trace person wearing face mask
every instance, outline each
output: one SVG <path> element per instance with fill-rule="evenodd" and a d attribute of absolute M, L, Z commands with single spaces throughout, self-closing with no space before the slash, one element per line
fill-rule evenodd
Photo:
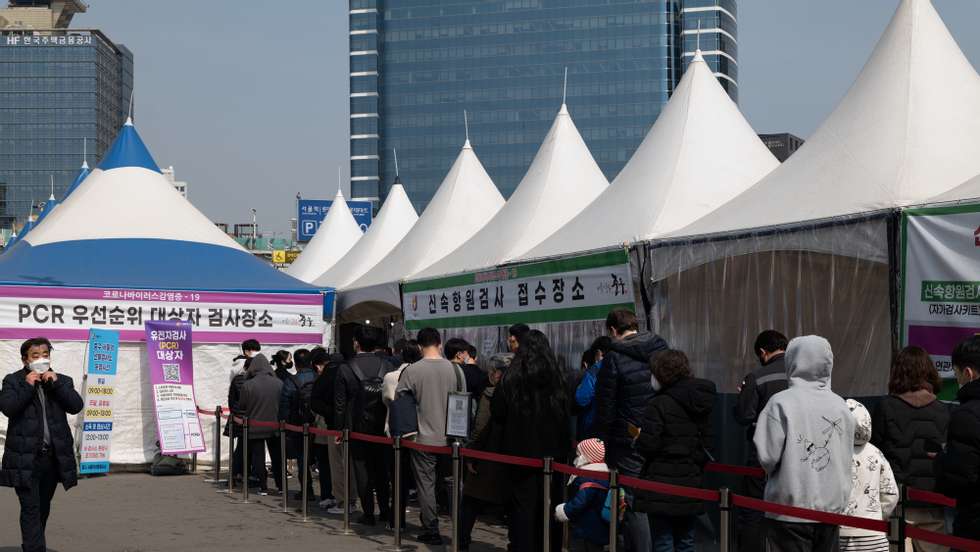
<path fill-rule="evenodd" d="M 0 486 L 14 487 L 21 505 L 20 522 L 24 552 L 45 551 L 45 530 L 52 498 L 59 482 L 67 490 L 78 483 L 72 430 L 65 414 L 77 414 L 83 409 L 83 400 L 74 389 L 72 378 L 52 370 L 50 360 L 51 344 L 48 339 L 41 337 L 27 340 L 21 346 L 22 370 L 6 375 L 0 388 L 0 410 L 9 420 L 0 473 Z"/>
<path fill-rule="evenodd" d="M 272 365 L 275 366 L 274 373 L 279 380 L 284 382 L 286 379 L 290 378 L 293 373 L 291 370 L 293 366 L 292 356 L 290 352 L 285 350 L 278 350 L 273 356 L 271 360 Z"/>
<path fill-rule="evenodd" d="M 958 344 L 952 353 L 952 362 L 957 381 L 960 386 L 957 396 L 960 406 L 953 411 L 949 420 L 945 447 L 936 460 L 937 490 L 957 500 L 953 534 L 959 537 L 980 540 L 980 336 L 973 336 Z"/>

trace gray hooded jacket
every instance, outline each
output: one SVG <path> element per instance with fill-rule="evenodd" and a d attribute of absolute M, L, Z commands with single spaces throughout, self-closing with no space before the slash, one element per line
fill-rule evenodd
<path fill-rule="evenodd" d="M 241 411 L 253 421 L 270 422 L 276 422 L 282 383 L 275 374 L 267 358 L 262 354 L 257 354 L 250 363 L 246 375 L 247 379 L 242 388 L 240 402 Z M 249 430 L 249 439 L 262 439 L 272 437 L 279 432 L 274 428 L 252 426 Z"/>
<path fill-rule="evenodd" d="M 790 388 L 773 396 L 760 415 L 754 436 L 760 463 L 768 475 L 764 497 L 767 501 L 826 512 L 843 513 L 846 508 L 852 484 L 851 467 L 854 442 L 855 422 L 844 400 L 831 390 L 833 355 L 829 342 L 818 335 L 794 338 L 789 344 L 785 358 Z M 781 521 L 807 522 L 798 518 L 766 514 Z"/>

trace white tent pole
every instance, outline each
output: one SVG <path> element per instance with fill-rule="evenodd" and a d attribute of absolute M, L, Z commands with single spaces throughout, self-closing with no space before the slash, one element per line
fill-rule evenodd
<path fill-rule="evenodd" d="M 396 175 L 396 179 L 399 175 L 399 170 L 397 156 L 397 150 L 393 147 L 394 165 Z"/>
<path fill-rule="evenodd" d="M 565 105 L 566 101 L 567 91 L 567 84 L 568 70 L 567 65 L 564 69 L 563 93 L 562 98 L 562 105 Z"/>
<path fill-rule="evenodd" d="M 131 122 L 132 121 L 133 109 L 134 99 L 135 89 L 135 85 L 131 91 L 129 106 L 128 118 Z"/>
<path fill-rule="evenodd" d="M 699 18 L 698 22 L 698 26 L 696 38 L 696 51 L 700 53 L 700 46 L 701 26 L 701 22 Z"/>
<path fill-rule="evenodd" d="M 465 138 L 466 142 L 469 142 L 468 123 L 468 117 L 467 112 L 464 108 L 464 124 Z"/>

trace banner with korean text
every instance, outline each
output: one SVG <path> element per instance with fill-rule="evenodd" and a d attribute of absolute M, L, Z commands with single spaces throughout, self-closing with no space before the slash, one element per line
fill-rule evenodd
<path fill-rule="evenodd" d="M 119 333 L 112 330 L 90 329 L 84 391 L 85 405 L 79 451 L 79 474 L 108 473 L 110 466 L 111 439 L 113 426 L 113 405 L 115 394 L 114 380 L 117 370 L 119 347 Z"/>
<path fill-rule="evenodd" d="M 186 454 L 205 451 L 203 432 L 197 411 L 193 383 L 194 373 L 192 355 L 192 327 L 188 322 L 168 321 L 148 321 L 145 326 L 148 362 L 157 424 L 157 434 L 162 454 Z"/>
<path fill-rule="evenodd" d="M 903 215 L 902 228 L 903 255 L 902 284 L 902 316 L 903 344 L 921 346 L 929 353 L 945 383 L 940 398 L 953 399 L 957 387 L 951 361 L 952 350 L 962 340 L 980 333 L 980 205 L 959 205 L 955 206 L 905 210 Z"/>
<path fill-rule="evenodd" d="M 213 292 L 160 290 L 73 288 L 46 286 L 0 286 L 0 339 L 24 339 L 38 335 L 45 335 L 52 339 L 83 341 L 88 339 L 90 327 L 118 330 L 122 342 L 135 342 L 144 340 L 144 322 L 158 320 L 182 320 L 193 326 L 197 343 L 239 343 L 245 339 L 254 338 L 269 344 L 321 344 L 327 324 L 324 320 L 325 304 L 333 301 L 333 294 Z"/>
<path fill-rule="evenodd" d="M 428 326 L 439 328 L 458 328 L 483 326 L 604 319 L 610 310 L 616 308 L 635 308 L 628 256 L 625 249 L 577 257 L 506 266 L 483 272 L 462 274 L 443 278 L 405 283 L 402 287 L 406 329 L 416 330 Z"/>

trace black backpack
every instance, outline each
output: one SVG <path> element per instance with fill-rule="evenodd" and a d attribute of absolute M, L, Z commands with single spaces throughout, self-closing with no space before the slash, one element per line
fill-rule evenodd
<path fill-rule="evenodd" d="M 351 428 L 358 432 L 379 435 L 383 434 L 387 415 L 387 408 L 383 401 L 382 394 L 383 377 L 390 371 L 391 365 L 383 359 L 379 359 L 379 366 L 376 374 L 367 378 L 358 364 L 357 359 L 353 357 L 348 364 L 361 387 L 359 400 L 360 412 L 359 419 L 351 419 Z"/>
<path fill-rule="evenodd" d="M 315 422 L 315 416 L 312 411 L 311 405 L 312 389 L 316 378 L 300 383 L 296 376 L 291 376 L 292 383 L 296 387 L 297 392 L 294 398 L 290 401 L 288 422 L 293 425 L 312 424 Z"/>

